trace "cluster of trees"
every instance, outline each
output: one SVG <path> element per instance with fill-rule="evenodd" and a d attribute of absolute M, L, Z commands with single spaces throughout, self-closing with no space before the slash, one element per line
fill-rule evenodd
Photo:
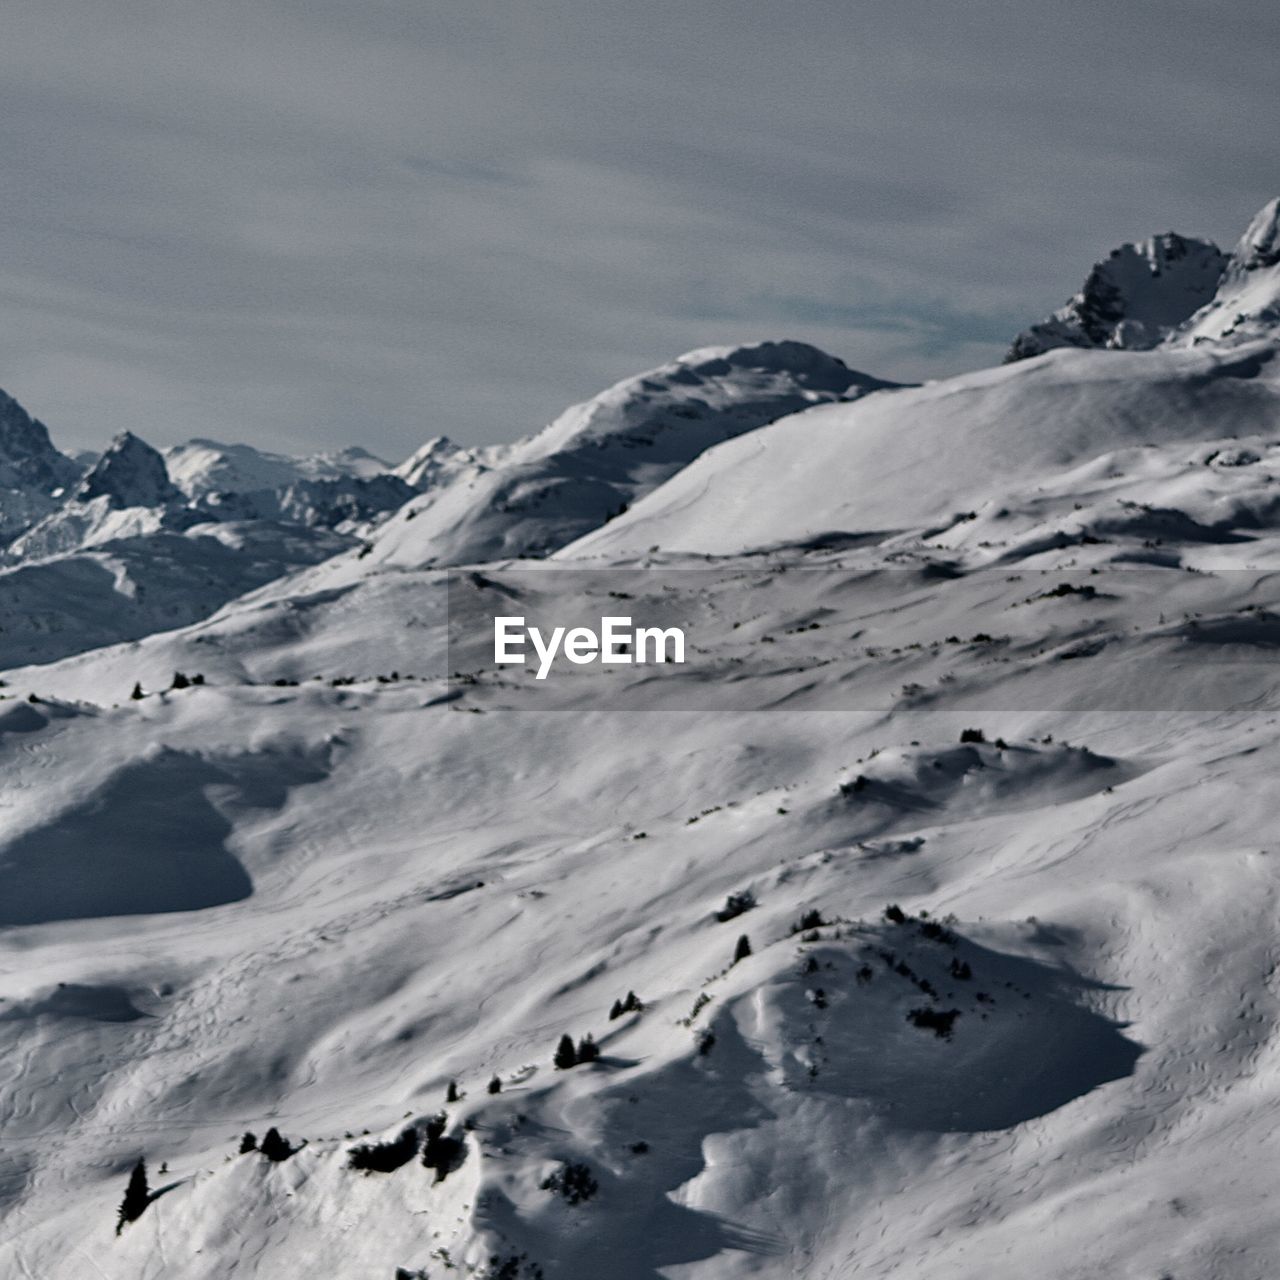
<path fill-rule="evenodd" d="M 565 1070 L 595 1061 L 599 1058 L 599 1049 L 590 1033 L 581 1038 L 575 1046 L 573 1039 L 566 1033 L 561 1037 L 553 1056 L 554 1067 L 559 1070 Z"/>
<path fill-rule="evenodd" d="M 405 1127 L 395 1140 L 386 1142 L 362 1144 L 348 1151 L 348 1167 L 368 1173 L 377 1172 L 390 1173 L 408 1163 L 417 1155 L 422 1143 L 417 1127 L 411 1125 Z"/>
<path fill-rule="evenodd" d="M 643 1011 L 644 1006 L 633 991 L 629 990 L 624 1000 L 615 1000 L 608 1015 L 611 1021 L 621 1017 L 627 1013 Z"/>
<path fill-rule="evenodd" d="M 168 691 L 180 690 L 195 686 L 202 686 L 205 682 L 205 677 L 198 673 L 189 677 L 181 671 L 175 671 Z M 140 682 L 136 682 L 130 695 L 130 699 L 135 701 L 141 700 L 146 696 Z"/>

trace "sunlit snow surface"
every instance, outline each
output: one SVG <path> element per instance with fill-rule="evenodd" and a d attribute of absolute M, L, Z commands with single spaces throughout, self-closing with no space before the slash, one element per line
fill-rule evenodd
<path fill-rule="evenodd" d="M 267 584 L 191 626 L 8 673 L 0 726 L 4 820 L 0 857 L 0 1274 L 48 1280 L 396 1275 L 714 1280 L 732 1277 L 1258 1277 L 1274 1274 L 1280 1231 L 1271 1201 L 1279 1095 L 1274 786 L 1280 751 L 1276 664 L 1280 633 L 1280 376 L 1269 344 L 1127 353 L 1064 351 L 994 371 L 814 409 L 718 445 L 613 521 L 546 560 L 431 570 L 396 554 L 340 557 Z M 551 603 L 557 579 L 581 584 L 574 608 L 641 608 L 646 582 L 688 623 L 698 650 L 687 667 L 531 676 L 494 670 L 457 594 Z M 387 1174 L 348 1169 L 348 1152 L 444 1111 L 464 1154 L 442 1181 L 416 1159 Z M 117 1237 L 115 1212 L 140 1154 L 160 1196 Z M 241 1133 L 275 1127 L 304 1148 L 279 1165 L 238 1150 Z M 551 1058 L 562 1034 L 595 1036 L 598 1061 L 558 1071 Z M 595 1191 L 576 1204 L 554 1189 L 580 1163 Z M 751 894 L 756 905 L 722 922 L 728 896 Z M 177 670 L 206 682 L 167 692 Z M 610 1018 L 630 990 L 644 1007 Z"/>

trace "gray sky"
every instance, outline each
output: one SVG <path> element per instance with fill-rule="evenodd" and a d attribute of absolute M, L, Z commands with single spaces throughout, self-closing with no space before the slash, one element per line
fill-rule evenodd
<path fill-rule="evenodd" d="M 1280 7 L 1269 1 L 956 0 L 509 0 L 8 0 L 0 14 L 0 384 L 48 424 L 62 447 L 97 447 L 126 426 L 161 445 L 199 434 L 297 451 L 357 442 L 396 459 L 434 433 L 473 443 L 521 436 L 611 382 L 696 346 L 770 336 L 807 339 L 871 373 L 910 380 L 994 363 L 1014 331 L 1065 300 L 1093 260 L 1120 241 L 1170 229 L 1231 243 L 1280 184 L 1275 60 L 1280 47 Z"/>

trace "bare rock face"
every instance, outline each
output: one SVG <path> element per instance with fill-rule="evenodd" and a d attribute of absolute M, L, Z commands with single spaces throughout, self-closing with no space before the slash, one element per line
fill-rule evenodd
<path fill-rule="evenodd" d="M 183 497 L 170 480 L 164 459 L 158 451 L 127 430 L 115 438 L 109 447 L 81 481 L 74 496 L 85 501 L 99 497 L 107 497 L 114 507 L 155 507 L 179 500 Z"/>

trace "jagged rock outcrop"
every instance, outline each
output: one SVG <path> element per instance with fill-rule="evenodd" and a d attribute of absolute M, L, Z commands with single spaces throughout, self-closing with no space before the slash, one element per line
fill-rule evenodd
<path fill-rule="evenodd" d="M 1055 348 L 1147 349 L 1160 344 L 1213 299 L 1229 259 L 1210 241 L 1187 238 L 1171 232 L 1137 243 L 1125 243 L 1092 268 L 1081 290 L 1056 312 L 1015 336 L 1005 362 L 1033 357 Z"/>
<path fill-rule="evenodd" d="M 117 437 L 76 487 L 73 498 L 85 502 L 104 496 L 113 507 L 158 507 L 182 500 L 182 494 L 171 482 L 163 456 L 151 446 L 127 430 Z"/>

